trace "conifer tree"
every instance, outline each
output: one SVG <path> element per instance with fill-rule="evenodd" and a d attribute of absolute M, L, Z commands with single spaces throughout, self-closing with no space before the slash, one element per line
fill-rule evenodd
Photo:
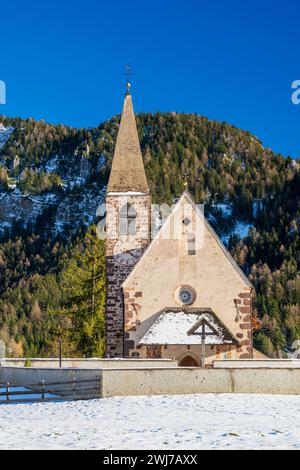
<path fill-rule="evenodd" d="M 74 249 L 72 256 L 66 268 L 62 274 L 62 282 L 65 299 L 61 312 L 62 313 L 70 316 L 72 320 L 72 327 L 70 331 L 71 338 L 77 351 L 86 356 L 103 356 L 104 350 L 104 318 L 105 296 L 105 264 L 104 245 L 103 241 L 98 239 L 94 224 L 88 231 L 85 236 L 82 244 Z"/>

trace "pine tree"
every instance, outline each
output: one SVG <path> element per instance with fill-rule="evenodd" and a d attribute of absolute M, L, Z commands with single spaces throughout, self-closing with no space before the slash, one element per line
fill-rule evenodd
<path fill-rule="evenodd" d="M 264 354 L 269 357 L 273 357 L 274 355 L 274 347 L 270 338 L 266 336 L 263 332 L 259 332 L 255 339 L 255 347 L 261 351 Z"/>
<path fill-rule="evenodd" d="M 86 234 L 83 243 L 75 248 L 72 257 L 62 275 L 62 283 L 65 301 L 60 312 L 71 317 L 72 321 L 72 327 L 70 330 L 70 335 L 76 349 L 85 356 L 96 356 L 101 357 L 104 353 L 104 318 L 105 296 L 105 266 L 104 245 L 103 241 L 98 239 L 96 232 L 96 227 L 92 226 Z"/>

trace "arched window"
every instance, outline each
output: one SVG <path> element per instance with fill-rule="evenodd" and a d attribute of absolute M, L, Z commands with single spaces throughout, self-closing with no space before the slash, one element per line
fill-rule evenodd
<path fill-rule="evenodd" d="M 135 235 L 136 233 L 136 212 L 134 206 L 128 203 L 127 203 L 121 208 L 120 215 L 120 235 Z"/>

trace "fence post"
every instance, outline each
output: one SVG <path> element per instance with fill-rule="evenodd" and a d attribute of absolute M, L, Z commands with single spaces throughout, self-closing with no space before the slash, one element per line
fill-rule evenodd
<path fill-rule="evenodd" d="M 74 376 L 73 381 L 73 400 L 75 400 L 76 396 L 76 379 Z"/>
<path fill-rule="evenodd" d="M 6 398 L 8 402 L 9 400 L 9 388 L 10 384 L 8 381 L 6 384 Z"/>
<path fill-rule="evenodd" d="M 41 394 L 41 399 L 44 400 L 45 398 L 45 382 L 43 379 L 41 383 L 42 387 Z"/>

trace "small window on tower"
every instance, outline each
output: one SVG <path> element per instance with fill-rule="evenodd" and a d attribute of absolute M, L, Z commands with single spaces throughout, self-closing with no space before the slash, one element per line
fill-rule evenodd
<path fill-rule="evenodd" d="M 182 223 L 186 226 L 188 226 L 191 222 L 189 218 L 187 217 L 185 217 L 182 221 Z"/>
<path fill-rule="evenodd" d="M 159 210 L 158 219 L 158 229 L 160 229 L 162 227 L 163 223 L 163 214 L 162 210 Z"/>
<path fill-rule="evenodd" d="M 189 236 L 187 242 L 187 247 L 188 255 L 192 255 L 190 256 L 196 255 L 196 248 L 195 237 L 193 236 Z"/>
<path fill-rule="evenodd" d="M 122 208 L 120 212 L 120 235 L 136 235 L 136 212 L 134 208 L 131 204 L 127 203 Z"/>

